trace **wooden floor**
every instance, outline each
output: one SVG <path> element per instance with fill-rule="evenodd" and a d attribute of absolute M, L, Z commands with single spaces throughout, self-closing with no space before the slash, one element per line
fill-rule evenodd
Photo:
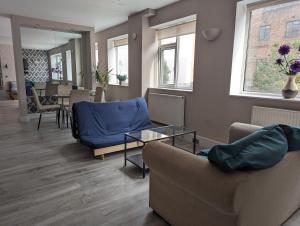
<path fill-rule="evenodd" d="M 0 101 L 10 100 L 8 99 L 10 99 L 7 93 L 4 89 L 0 88 Z"/>
<path fill-rule="evenodd" d="M 47 118 L 42 121 L 40 132 L 36 131 L 37 120 L 27 123 L 18 123 L 18 115 L 17 102 L 0 101 L 0 108 L 0 222 L 0 226 L 23 225 L 27 226 L 36 225 L 86 225 L 90 226 L 97 225 L 112 226 L 116 225 L 129 226 L 163 226 L 167 225 L 159 216 L 155 215 L 148 206 L 148 176 L 145 180 L 141 178 L 141 172 L 133 166 L 123 167 L 123 159 L 121 154 L 111 155 L 104 161 L 94 159 L 88 149 L 78 143 L 72 138 L 71 133 L 68 129 L 58 129 L 55 124 L 55 117 Z"/>
<path fill-rule="evenodd" d="M 36 131 L 37 120 L 27 123 L 18 123 L 18 115 L 17 102 L 9 101 L 0 101 L 0 226 L 10 226 L 14 225 L 29 226 L 37 225 L 42 226 L 49 225 L 54 226 L 59 225 L 102 226 L 167 226 L 167 224 L 148 207 L 148 177 L 142 180 L 140 171 L 133 166 L 123 167 L 123 159 L 121 154 L 111 155 L 104 161 L 94 159 L 88 149 L 76 142 L 68 129 L 58 129 L 55 124 L 55 117 L 47 118 L 42 121 L 40 132 Z M 283 226 L 300 226 L 300 221 L 300 211 L 299 211 Z"/>

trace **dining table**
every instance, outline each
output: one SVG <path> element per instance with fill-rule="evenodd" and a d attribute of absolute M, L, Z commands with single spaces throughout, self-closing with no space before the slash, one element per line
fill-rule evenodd
<path fill-rule="evenodd" d="M 58 100 L 58 104 L 60 105 L 60 109 L 62 113 L 62 124 L 61 128 L 63 128 L 65 124 L 65 115 L 66 111 L 65 113 L 66 108 L 64 107 L 68 107 L 69 103 L 69 102 L 70 95 L 56 95 L 56 96 Z M 93 89 L 90 93 L 91 100 L 89 101 L 93 102 L 93 99 L 95 95 L 95 92 L 93 92 Z M 68 102 L 66 102 L 67 100 Z"/>

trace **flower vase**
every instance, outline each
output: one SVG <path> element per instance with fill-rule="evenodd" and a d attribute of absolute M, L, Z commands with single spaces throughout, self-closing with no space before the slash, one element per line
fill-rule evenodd
<path fill-rule="evenodd" d="M 106 93 L 105 89 L 102 89 L 101 102 L 101 103 L 105 103 L 106 101 Z"/>
<path fill-rule="evenodd" d="M 282 94 L 285 99 L 292 99 L 296 97 L 299 91 L 298 84 L 297 86 L 296 80 L 296 76 L 287 76 L 288 78 L 285 86 L 282 91 Z"/>

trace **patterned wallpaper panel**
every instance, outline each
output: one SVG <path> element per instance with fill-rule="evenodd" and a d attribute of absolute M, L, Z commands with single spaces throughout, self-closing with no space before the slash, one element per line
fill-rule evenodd
<path fill-rule="evenodd" d="M 28 73 L 29 74 L 25 75 L 25 78 L 34 82 L 46 82 L 49 78 L 48 63 L 47 52 L 48 51 L 44 50 L 22 49 L 23 57 L 23 58 L 27 60 L 28 66 Z"/>

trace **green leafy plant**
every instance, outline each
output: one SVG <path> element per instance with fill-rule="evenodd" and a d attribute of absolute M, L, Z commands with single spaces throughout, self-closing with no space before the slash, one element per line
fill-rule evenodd
<path fill-rule="evenodd" d="M 116 75 L 116 76 L 119 81 L 120 86 L 121 84 L 121 83 L 127 80 L 127 75 Z"/>
<path fill-rule="evenodd" d="M 108 87 L 109 81 L 109 79 L 111 75 L 112 69 L 108 70 L 102 70 L 101 71 L 100 66 L 99 64 L 96 66 L 94 66 L 94 75 L 97 82 L 105 89 L 109 88 Z"/>

